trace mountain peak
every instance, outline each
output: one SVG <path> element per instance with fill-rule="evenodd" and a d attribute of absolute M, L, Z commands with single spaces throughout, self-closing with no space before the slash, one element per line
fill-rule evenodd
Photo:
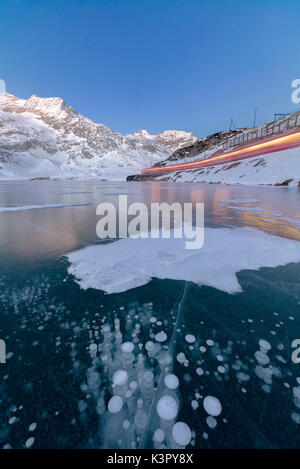
<path fill-rule="evenodd" d="M 20 102 L 20 101 L 24 102 L 27 100 L 23 100 L 13 95 L 6 92 L 0 94 L 0 103 L 1 105 L 10 104 L 15 104 L 16 102 Z"/>
<path fill-rule="evenodd" d="M 77 117 L 78 113 L 61 98 L 59 97 L 52 97 L 42 98 L 37 96 L 33 94 L 26 102 L 26 106 L 25 107 L 29 110 L 33 109 L 44 114 L 56 115 L 54 116 L 58 118 L 71 117 Z"/>
<path fill-rule="evenodd" d="M 140 130 L 132 134 L 132 135 L 141 137 L 149 139 L 158 143 L 174 151 L 180 148 L 191 145 L 197 141 L 198 139 L 192 132 L 188 132 L 179 130 L 166 130 L 159 134 L 155 135 L 150 134 L 147 130 Z"/>
<path fill-rule="evenodd" d="M 21 99 L 11 94 L 5 93 L 0 94 L 0 110 L 19 113 L 22 112 L 29 112 L 34 114 L 47 116 L 58 119 L 65 119 L 79 116 L 79 114 L 60 97 L 54 97 L 42 98 L 34 94 L 28 99 Z"/>
<path fill-rule="evenodd" d="M 196 139 L 198 138 L 191 132 L 184 131 L 178 130 L 166 130 L 159 134 L 161 136 L 184 137 L 193 137 Z"/>
<path fill-rule="evenodd" d="M 150 134 L 147 130 L 142 129 L 138 131 L 132 134 L 134 135 L 141 136 L 141 137 L 150 138 L 154 136 Z"/>

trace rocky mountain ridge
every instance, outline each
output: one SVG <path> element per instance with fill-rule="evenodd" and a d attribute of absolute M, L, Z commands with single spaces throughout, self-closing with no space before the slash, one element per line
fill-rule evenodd
<path fill-rule="evenodd" d="M 125 175 L 152 165 L 166 158 L 172 154 L 172 150 L 154 139 L 145 138 L 144 136 L 135 134 L 123 135 L 112 130 L 104 124 L 98 124 L 78 113 L 61 98 L 41 98 L 35 95 L 27 99 L 20 99 L 10 94 L 4 93 L 0 95 L 0 178 L 61 177 L 106 177 L 108 173 L 122 173 L 122 180 Z"/>

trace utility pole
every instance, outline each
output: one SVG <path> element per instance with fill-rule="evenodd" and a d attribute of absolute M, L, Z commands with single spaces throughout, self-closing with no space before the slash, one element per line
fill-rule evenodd
<path fill-rule="evenodd" d="M 230 126 L 229 130 L 236 130 L 236 127 L 232 118 L 231 118 L 230 122 Z"/>
<path fill-rule="evenodd" d="M 254 115 L 253 127 L 256 127 L 256 120 L 257 112 L 257 108 L 255 108 Z"/>

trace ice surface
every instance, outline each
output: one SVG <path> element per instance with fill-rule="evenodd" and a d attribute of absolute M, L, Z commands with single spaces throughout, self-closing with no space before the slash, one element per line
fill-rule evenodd
<path fill-rule="evenodd" d="M 225 205 L 227 209 L 233 209 L 239 211 L 255 212 L 264 212 L 265 210 L 261 207 L 257 206 L 253 207 L 234 205 Z"/>
<path fill-rule="evenodd" d="M 246 199 L 229 199 L 219 200 L 219 203 L 226 203 L 224 204 L 232 203 L 237 204 L 252 203 L 256 203 L 261 201 L 258 199 L 248 199 L 244 198 Z"/>
<path fill-rule="evenodd" d="M 0 207 L 0 213 L 7 212 L 11 212 L 29 210 L 36 210 L 50 208 L 55 208 L 68 207 L 75 206 L 73 207 L 80 206 L 85 206 L 90 204 L 84 203 L 78 203 L 76 204 L 55 204 L 35 205 L 22 206 L 14 207 Z"/>
<path fill-rule="evenodd" d="M 242 290 L 235 273 L 245 269 L 256 270 L 262 267 L 274 267 L 300 261 L 300 243 L 296 241 L 279 237 L 251 228 L 222 228 L 216 229 L 206 228 L 203 248 L 189 250 L 185 249 L 185 239 L 154 239 L 128 238 L 104 245 L 91 246 L 68 255 L 68 259 L 71 264 L 68 271 L 75 276 L 82 289 L 93 288 L 103 290 L 109 293 L 119 293 L 146 284 L 153 278 L 181 280 L 192 281 L 199 285 L 207 285 L 229 293 L 241 292 Z"/>
<path fill-rule="evenodd" d="M 239 416 L 240 404 L 251 403 L 261 392 L 268 393 L 262 401 L 265 409 L 272 413 L 277 394 L 287 403 L 283 422 L 291 432 L 296 431 L 300 423 L 300 378 L 290 361 L 290 342 L 285 340 L 289 314 L 295 314 L 295 320 L 290 327 L 296 326 L 296 308 L 288 313 L 277 305 L 270 313 L 268 323 L 252 309 L 237 321 L 244 324 L 241 337 L 233 340 L 231 327 L 227 337 L 217 324 L 220 317 L 215 315 L 210 321 L 208 315 L 203 315 L 190 327 L 184 308 L 176 310 L 173 305 L 161 304 L 138 302 L 133 294 L 134 301 L 118 302 L 119 307 L 111 306 L 112 315 L 108 317 L 99 301 L 89 319 L 85 314 L 80 323 L 82 333 L 78 334 L 79 323 L 74 321 L 74 314 L 66 315 L 66 309 L 60 309 L 61 330 L 66 331 L 64 336 L 60 332 L 53 337 L 63 360 L 65 356 L 64 337 L 69 340 L 72 363 L 69 367 L 78 391 L 74 396 L 74 412 L 70 417 L 70 425 L 82 425 L 88 429 L 88 436 L 82 440 L 79 434 L 80 446 L 111 448 L 139 448 L 152 447 L 159 449 L 182 447 L 187 442 L 172 437 L 172 429 L 177 420 L 186 422 L 192 431 L 191 447 L 212 447 L 219 442 L 219 435 L 228 434 L 227 440 L 234 441 L 243 431 L 245 446 L 249 440 L 249 419 Z M 42 415 L 35 415 L 24 421 L 18 445 L 24 447 L 29 436 L 36 437 L 33 446 L 41 447 L 40 432 L 45 420 Z M 155 344 L 161 351 L 150 361 L 145 346 L 162 327 L 154 325 L 149 321 L 154 315 L 168 335 L 167 345 Z M 20 298 L 27 298 L 28 304 L 41 302 L 38 289 L 44 290 L 47 284 L 36 278 L 36 289 L 28 290 L 27 286 L 13 299 L 21 309 Z M 23 414 L 11 399 L 7 413 L 7 427 L 10 435 L 19 430 L 19 421 Z M 259 407 L 256 412 L 251 412 L 250 437 L 252 439 L 253 425 L 260 430 L 259 421 L 261 415 Z M 266 354 L 267 347 L 270 363 L 263 366 L 258 363 L 254 355 L 257 350 Z M 192 348 L 185 340 L 185 336 L 192 332 L 197 338 L 197 346 Z M 281 336 L 273 338 L 270 330 L 276 324 L 282 324 Z M 11 436 L 3 441 L 2 446 L 16 446 L 15 440 Z M 64 412 L 57 407 L 54 415 L 57 422 L 59 418 L 64 419 Z M 50 316 L 47 308 L 42 308 L 41 315 L 47 321 Z M 128 354 L 120 349 L 130 340 Z M 8 283 L 6 299 L 17 290 L 11 290 Z M 261 324 L 257 333 L 250 332 L 257 323 Z M 28 322 L 25 316 L 22 321 L 24 331 Z M 236 402 L 228 393 L 232 387 Z M 178 384 L 177 376 L 180 382 L 176 389 L 172 389 L 172 383 Z M 203 296 L 199 293 L 196 309 Z M 40 327 L 40 316 L 35 326 Z M 105 366 L 100 362 L 105 355 Z M 218 418 L 221 407 L 220 401 L 224 409 Z M 217 366 L 221 357 L 223 366 Z M 279 352 L 282 361 L 277 363 Z M 164 397 L 157 409 L 157 402 Z M 266 428 L 266 437 L 271 434 Z M 49 310 L 55 305 L 51 301 Z M 269 430 L 274 426 L 271 420 Z M 95 357 L 89 352 L 96 351 Z"/>

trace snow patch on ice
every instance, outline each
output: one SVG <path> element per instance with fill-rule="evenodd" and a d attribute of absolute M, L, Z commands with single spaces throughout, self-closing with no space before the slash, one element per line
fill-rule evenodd
<path fill-rule="evenodd" d="M 85 203 L 78 203 L 76 204 L 56 204 L 36 205 L 21 206 L 9 207 L 0 207 L 0 213 L 8 212 L 12 212 L 30 210 L 36 210 L 50 208 L 57 208 L 75 206 L 73 207 L 82 206 L 86 206 L 91 204 Z"/>
<path fill-rule="evenodd" d="M 236 273 L 246 269 L 256 270 L 262 267 L 274 267 L 294 262 L 300 262 L 300 255 L 299 242 L 279 237 L 251 228 L 221 228 L 217 229 L 205 228 L 205 243 L 201 249 L 189 250 L 185 249 L 185 239 L 154 239 L 128 238 L 104 245 L 90 246 L 67 256 L 70 264 L 68 272 L 74 275 L 81 288 L 85 290 L 91 288 L 102 290 L 110 294 L 121 292 L 147 284 L 152 278 L 182 280 L 191 281 L 199 285 L 206 285 L 229 293 L 242 292 Z"/>

